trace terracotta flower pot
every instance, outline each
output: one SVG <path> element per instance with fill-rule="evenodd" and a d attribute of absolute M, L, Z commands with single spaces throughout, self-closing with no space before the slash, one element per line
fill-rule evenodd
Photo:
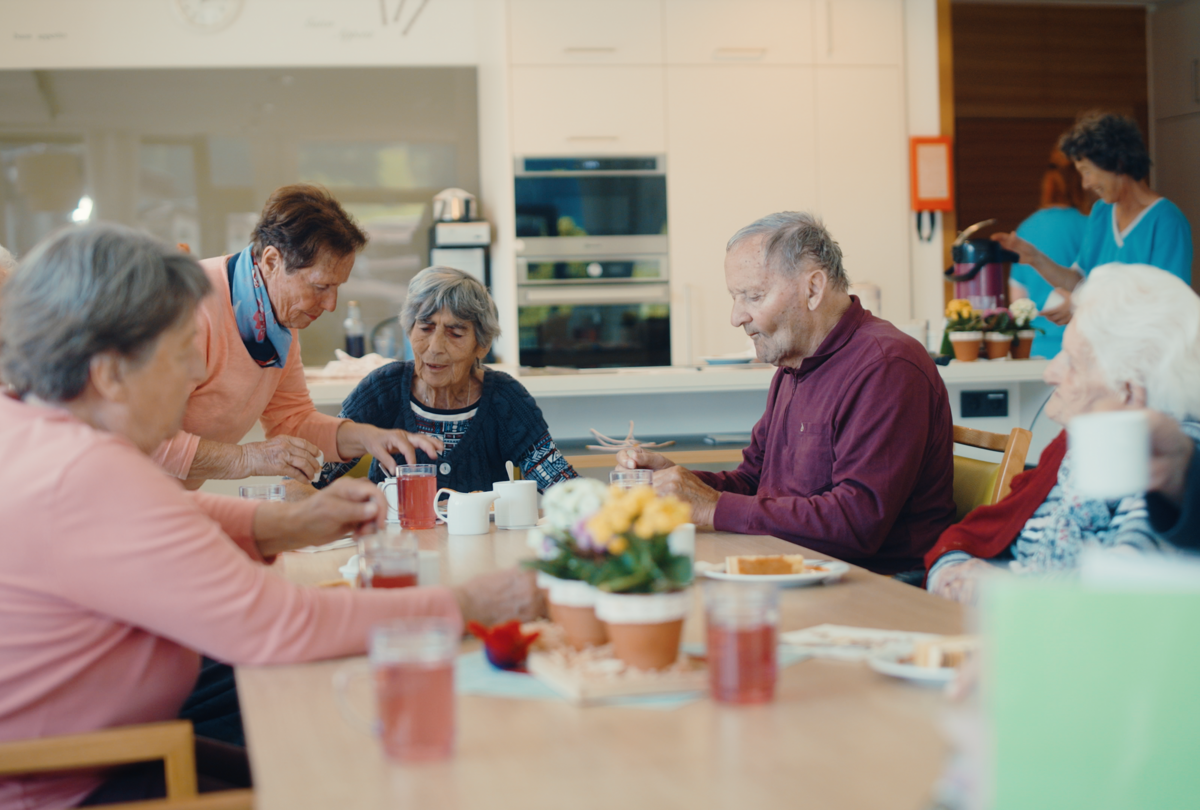
<path fill-rule="evenodd" d="M 977 360 L 980 352 L 983 333 L 979 331 L 952 332 L 948 333 L 957 360 L 961 362 L 971 362 Z"/>
<path fill-rule="evenodd" d="M 1036 331 L 1032 330 L 1021 330 L 1017 332 L 1016 340 L 1013 344 L 1012 349 L 1012 355 L 1014 359 L 1027 359 L 1031 357 L 1032 345 L 1036 335 Z"/>
<path fill-rule="evenodd" d="M 608 635 L 604 624 L 597 618 L 595 610 L 596 590 L 586 582 L 559 579 L 548 576 L 548 608 L 551 621 L 563 628 L 567 641 L 577 650 L 608 643 Z"/>
<path fill-rule="evenodd" d="M 615 657 L 630 666 L 642 670 L 657 670 L 669 667 L 677 660 L 684 619 L 691 607 L 691 595 L 689 590 L 657 594 L 612 594 L 601 592 L 597 595 L 596 614 L 606 625 Z"/>
<path fill-rule="evenodd" d="M 987 332 L 984 336 L 984 344 L 986 348 L 987 357 L 990 361 L 1008 357 L 1012 347 L 1013 339 L 1011 335 L 1003 333 L 993 332 Z"/>

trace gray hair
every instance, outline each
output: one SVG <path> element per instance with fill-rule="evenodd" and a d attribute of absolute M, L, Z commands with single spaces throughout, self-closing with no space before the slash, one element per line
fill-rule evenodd
<path fill-rule="evenodd" d="M 840 292 L 847 292 L 850 282 L 844 267 L 841 249 L 819 218 L 807 212 L 784 211 L 767 215 L 741 229 L 731 237 L 726 246 L 728 252 L 747 239 L 763 236 L 764 255 L 768 264 L 790 276 L 798 275 L 804 262 L 810 261 L 825 271 L 834 289 Z"/>
<path fill-rule="evenodd" d="M 139 232 L 115 225 L 91 225 L 63 230 L 32 249 L 6 284 L 0 308 L 0 375 L 19 395 L 32 394 L 47 402 L 66 402 L 79 396 L 88 381 L 92 357 L 112 351 L 137 363 L 146 360 L 161 334 L 191 315 L 212 286 L 195 260 Z"/>
<path fill-rule="evenodd" d="M 410 334 L 415 324 L 429 319 L 444 308 L 448 309 L 454 317 L 472 324 L 477 342 L 482 346 L 491 347 L 500 332 L 497 308 L 485 286 L 474 277 L 460 270 L 444 266 L 431 266 L 419 272 L 409 283 L 408 292 L 400 317 L 402 327 L 406 335 Z"/>
<path fill-rule="evenodd" d="M 1111 263 L 1094 268 L 1072 295 L 1073 321 L 1079 334 L 1090 343 L 1097 362 L 1109 386 L 1115 390 L 1127 383 L 1146 389 L 1148 407 L 1166 413 L 1179 420 L 1200 418 L 1200 299 L 1185 282 L 1170 273 L 1152 266 Z"/>

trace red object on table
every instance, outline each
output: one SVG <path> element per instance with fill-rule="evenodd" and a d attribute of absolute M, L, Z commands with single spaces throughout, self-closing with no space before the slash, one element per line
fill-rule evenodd
<path fill-rule="evenodd" d="M 470 633 L 483 641 L 487 660 L 498 669 L 511 670 L 522 668 L 527 658 L 529 646 L 538 638 L 539 633 L 526 634 L 521 630 L 521 622 L 514 620 L 487 628 L 477 622 L 470 622 L 467 627 Z"/>

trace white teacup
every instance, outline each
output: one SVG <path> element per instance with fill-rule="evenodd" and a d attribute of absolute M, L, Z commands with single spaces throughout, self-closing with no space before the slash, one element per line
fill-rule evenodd
<path fill-rule="evenodd" d="M 384 481 L 377 484 L 378 488 L 383 491 L 388 504 L 387 523 L 399 523 L 400 519 L 398 503 L 398 480 L 394 477 L 386 477 Z"/>
<path fill-rule="evenodd" d="M 537 482 L 530 480 L 495 482 L 492 490 L 498 497 L 495 503 L 495 520 L 497 528 L 517 529 L 534 527 L 538 519 Z"/>
<path fill-rule="evenodd" d="M 1073 418 L 1068 425 L 1068 434 L 1071 463 L 1072 486 L 1076 493 L 1087 498 L 1112 500 L 1145 492 L 1149 485 L 1150 443 L 1149 423 L 1143 411 L 1114 411 L 1085 414 Z"/>

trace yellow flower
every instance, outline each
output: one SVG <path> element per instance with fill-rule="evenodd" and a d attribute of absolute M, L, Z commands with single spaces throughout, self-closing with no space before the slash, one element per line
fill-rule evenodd
<path fill-rule="evenodd" d="M 607 547 L 610 554 L 618 555 L 624 553 L 628 547 L 628 541 L 623 537 L 618 536 L 609 541 Z"/>

